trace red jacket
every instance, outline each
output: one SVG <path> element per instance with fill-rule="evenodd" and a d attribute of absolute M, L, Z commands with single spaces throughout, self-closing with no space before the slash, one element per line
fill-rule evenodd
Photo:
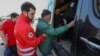
<path fill-rule="evenodd" d="M 30 22 L 31 22 L 27 17 L 22 14 L 19 16 L 17 23 L 16 21 L 16 23 L 14 31 L 14 34 L 16 38 L 17 46 L 18 50 L 18 54 L 21 56 L 36 56 L 36 50 L 38 45 L 43 41 L 44 41 L 44 36 L 42 36 L 42 35 L 37 38 L 35 33 L 32 27 L 31 26 Z"/>

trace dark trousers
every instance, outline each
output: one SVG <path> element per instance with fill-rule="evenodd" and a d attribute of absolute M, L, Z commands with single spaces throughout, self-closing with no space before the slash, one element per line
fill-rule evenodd
<path fill-rule="evenodd" d="M 5 51 L 4 52 L 4 56 L 18 56 L 17 51 L 17 47 L 15 46 L 9 46 L 11 47 L 6 47 Z"/>
<path fill-rule="evenodd" d="M 57 46 L 58 46 L 57 42 L 55 41 L 54 40 L 51 44 L 51 48 L 52 47 L 49 52 L 43 53 L 41 54 L 44 56 L 49 56 L 50 53 L 52 49 L 56 47 Z"/>

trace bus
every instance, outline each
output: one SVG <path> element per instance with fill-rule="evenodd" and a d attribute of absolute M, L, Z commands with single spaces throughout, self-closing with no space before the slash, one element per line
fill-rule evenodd
<path fill-rule="evenodd" d="M 52 13 L 52 18 L 50 22 L 51 22 L 51 23 L 54 27 L 54 28 L 65 25 L 66 24 L 73 20 L 75 21 L 75 26 L 71 28 L 66 32 L 65 32 L 58 36 L 57 37 L 56 39 L 58 43 L 61 42 L 62 42 L 61 45 L 65 52 L 65 53 L 61 51 L 62 50 L 58 48 L 58 51 L 56 48 L 56 50 L 54 49 L 56 54 L 58 55 L 56 56 L 100 56 L 100 0 L 48 0 L 48 11 L 49 9 Z M 54 14 L 56 13 L 56 12 L 60 14 L 58 16 Z M 64 44 L 65 43 L 67 44 Z M 63 46 L 64 45 L 66 46 Z M 68 54 L 65 54 L 66 53 Z"/>

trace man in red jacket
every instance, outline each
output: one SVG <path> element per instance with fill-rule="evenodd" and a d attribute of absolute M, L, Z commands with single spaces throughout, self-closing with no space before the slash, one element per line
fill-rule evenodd
<path fill-rule="evenodd" d="M 0 35 L 2 38 L 4 42 L 5 49 L 4 54 L 4 56 L 13 56 L 11 55 L 17 56 L 16 42 L 14 35 L 14 27 L 15 25 L 17 17 L 18 19 L 18 14 L 16 13 L 12 13 L 11 15 L 11 19 L 4 21 L 0 29 Z"/>
<path fill-rule="evenodd" d="M 21 9 L 22 12 L 18 19 L 18 20 L 15 26 L 14 33 L 14 34 L 16 38 L 17 45 L 18 55 L 21 56 L 36 56 L 37 45 L 38 46 L 43 40 L 44 42 L 44 38 L 47 36 L 44 34 L 42 35 L 37 38 L 33 28 L 31 27 L 31 23 L 34 17 L 35 17 L 35 13 L 36 9 L 34 5 L 32 3 L 26 2 L 22 4 Z"/>

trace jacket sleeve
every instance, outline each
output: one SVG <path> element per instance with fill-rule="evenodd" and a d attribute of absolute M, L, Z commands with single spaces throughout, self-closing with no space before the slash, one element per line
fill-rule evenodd
<path fill-rule="evenodd" d="M 44 36 L 42 35 L 38 37 L 36 37 L 35 33 L 32 28 L 29 28 L 25 29 L 21 34 L 20 32 L 22 39 L 25 43 L 26 44 L 30 46 L 38 46 L 43 40 L 44 42 Z"/>
<path fill-rule="evenodd" d="M 39 22 L 37 26 L 37 29 L 39 29 L 44 33 L 48 34 L 49 35 L 55 36 L 60 34 L 68 30 L 68 27 L 67 26 L 63 26 L 56 28 L 50 27 L 50 25 L 48 25 L 48 24 L 43 22 Z"/>

